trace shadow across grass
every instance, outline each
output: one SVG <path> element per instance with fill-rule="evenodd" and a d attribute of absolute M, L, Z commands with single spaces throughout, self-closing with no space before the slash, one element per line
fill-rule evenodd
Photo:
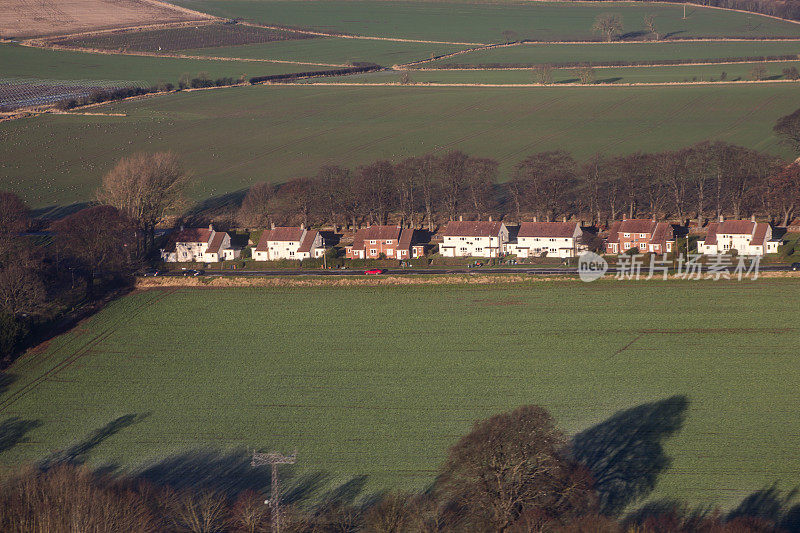
<path fill-rule="evenodd" d="M 669 467 L 671 460 L 663 451 L 662 441 L 680 430 L 684 422 L 689 400 L 684 396 L 675 396 L 663 400 L 649 403 L 619 412 L 607 420 L 576 435 L 571 442 L 574 456 L 589 468 L 596 482 L 602 513 L 612 516 L 618 515 L 625 507 L 650 493 L 655 487 L 659 475 Z"/>
<path fill-rule="evenodd" d="M 19 444 L 27 442 L 27 433 L 41 426 L 42 422 L 35 420 L 25 420 L 18 417 L 12 417 L 0 422 L 0 454 L 14 447 Z"/>

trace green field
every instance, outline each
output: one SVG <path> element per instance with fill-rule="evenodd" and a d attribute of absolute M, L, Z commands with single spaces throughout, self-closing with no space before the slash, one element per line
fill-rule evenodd
<path fill-rule="evenodd" d="M 97 107 L 93 111 L 123 113 L 128 116 L 102 116 L 52 115 L 0 123 L 0 185 L 22 195 L 34 208 L 90 200 L 102 176 L 117 160 L 136 151 L 175 150 L 197 177 L 192 197 L 203 199 L 242 189 L 259 180 L 282 182 L 292 177 L 315 174 L 324 162 L 356 166 L 380 158 L 399 159 L 406 156 L 459 149 L 476 156 L 496 158 L 500 163 L 501 179 L 506 179 L 513 165 L 531 153 L 565 148 L 581 159 L 599 151 L 609 154 L 677 148 L 707 139 L 718 139 L 789 156 L 771 132 L 776 119 L 798 108 L 796 84 L 748 85 L 744 86 L 509 88 L 344 87 L 253 86 L 183 93 Z"/>
<path fill-rule="evenodd" d="M 366 474 L 369 489 L 392 487 L 420 489 L 431 482 L 448 446 L 468 430 L 472 421 L 526 403 L 548 407 L 570 435 L 604 421 L 621 410 L 683 394 L 690 400 L 682 431 L 665 442 L 665 453 L 674 460 L 651 495 L 729 506 L 749 492 L 776 481 L 786 489 L 800 480 L 800 429 L 797 418 L 800 340 L 796 319 L 798 280 L 762 280 L 745 282 L 550 282 L 502 286 L 440 286 L 148 291 L 123 298 L 39 352 L 26 355 L 9 370 L 14 380 L 0 397 L 3 420 L 13 417 L 42 424 L 26 435 L 28 441 L 0 455 L 4 465 L 40 458 L 79 440 L 120 416 L 139 415 L 141 420 L 102 441 L 90 454 L 92 464 L 116 463 L 129 468 L 176 453 L 209 446 L 297 449 L 300 472 L 328 472 L 339 480 Z"/>
<path fill-rule="evenodd" d="M 720 81 L 722 72 L 726 72 L 726 79 L 731 81 L 752 80 L 751 69 L 757 65 L 763 65 L 766 70 L 765 79 L 784 79 L 783 69 L 792 67 L 800 69 L 800 62 L 779 62 L 775 63 L 746 63 L 707 65 L 688 65 L 657 67 L 594 67 L 596 83 L 651 83 L 697 81 Z M 540 83 L 533 70 L 409 70 L 408 75 L 414 83 L 499 84 L 521 84 Z M 396 71 L 381 71 L 373 73 L 333 77 L 322 80 L 312 79 L 308 80 L 309 84 L 329 81 L 352 83 L 400 83 L 404 72 Z M 580 82 L 576 68 L 559 68 L 551 70 L 554 84 Z"/>
<path fill-rule="evenodd" d="M 219 57 L 248 58 L 262 58 L 295 61 L 326 62 L 330 63 L 371 62 L 386 66 L 426 59 L 439 55 L 450 53 L 468 48 L 467 46 L 449 45 L 340 38 L 324 38 L 320 39 L 286 41 L 236 46 L 184 50 L 183 53 L 190 55 L 203 55 Z"/>
<path fill-rule="evenodd" d="M 690 42 L 670 43 L 550 44 L 527 44 L 483 50 L 461 54 L 424 64 L 424 67 L 445 66 L 449 64 L 473 65 L 486 64 L 568 64 L 577 62 L 598 63 L 685 60 L 705 60 L 794 55 L 800 54 L 800 41 L 767 41 L 755 43 L 738 41 L 718 42 L 711 41 L 699 43 Z"/>
<path fill-rule="evenodd" d="M 322 70 L 326 68 L 306 65 L 243 61 L 202 60 L 99 54 L 49 50 L 15 45 L 0 45 L 0 62 L 3 66 L 0 77 L 7 78 L 32 78 L 62 80 L 107 80 L 138 81 L 153 84 L 164 81 L 176 84 L 181 75 L 185 73 L 195 76 L 200 72 L 206 72 L 213 78 L 223 77 L 256 76 L 313 70 Z"/>
<path fill-rule="evenodd" d="M 176 0 L 176 4 L 223 17 L 242 17 L 253 22 L 277 24 L 372 36 L 465 42 L 504 42 L 502 31 L 514 30 L 520 38 L 536 40 L 590 40 L 599 38 L 590 31 L 595 18 L 600 13 L 616 13 L 623 17 L 624 31 L 633 33 L 643 31 L 643 17 L 647 14 L 656 15 L 658 32 L 675 37 L 800 37 L 800 25 L 759 16 L 691 6 L 687 11 L 687 19 L 683 20 L 683 8 L 679 6 L 640 2 L 630 3 L 599 2 L 595 3 L 501 1 L 497 2 L 399 1 L 337 0 L 315 0 L 300 2 L 289 0 Z"/>

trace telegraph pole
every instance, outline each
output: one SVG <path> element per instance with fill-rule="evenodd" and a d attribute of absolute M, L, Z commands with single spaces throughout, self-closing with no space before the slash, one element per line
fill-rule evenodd
<path fill-rule="evenodd" d="M 258 453 L 254 451 L 251 463 L 251 467 L 262 466 L 269 464 L 271 467 L 271 494 L 270 499 L 264 502 L 272 507 L 272 526 L 271 530 L 275 533 L 280 533 L 280 491 L 277 468 L 279 464 L 294 464 L 296 461 L 296 452 L 289 456 L 284 455 L 278 452 Z"/>

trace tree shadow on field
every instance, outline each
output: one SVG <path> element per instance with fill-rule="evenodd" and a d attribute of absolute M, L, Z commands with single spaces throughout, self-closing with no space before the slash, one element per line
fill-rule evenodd
<path fill-rule="evenodd" d="M 108 438 L 148 417 L 149 413 L 143 414 L 129 414 L 121 416 L 115 419 L 89 434 L 82 440 L 64 450 L 58 451 L 41 461 L 39 465 L 41 469 L 47 469 L 58 464 L 69 464 L 78 465 L 86 462 L 90 452 Z M 108 466 L 107 469 L 112 469 L 112 466 Z"/>
<path fill-rule="evenodd" d="M 35 420 L 24 420 L 18 417 L 12 417 L 0 422 L 0 454 L 12 448 L 21 443 L 28 442 L 25 434 L 41 426 L 42 422 Z"/>
<path fill-rule="evenodd" d="M 791 505 L 798 495 L 798 489 L 796 488 L 784 493 L 780 491 L 776 483 L 754 492 L 743 499 L 741 503 L 727 514 L 726 519 L 731 520 L 738 518 L 746 518 L 757 519 L 773 523 L 779 526 L 781 531 L 800 532 L 800 504 Z"/>
<path fill-rule="evenodd" d="M 237 211 L 241 205 L 243 200 L 249 189 L 242 189 L 232 192 L 210 198 L 200 201 L 188 210 L 184 216 L 183 221 L 187 227 L 194 226 L 203 226 L 207 225 L 209 220 L 226 213 L 231 214 Z"/>
<path fill-rule="evenodd" d="M 684 396 L 675 396 L 660 401 L 648 403 L 619 412 L 607 420 L 576 435 L 571 442 L 574 456 L 589 468 L 593 475 L 600 500 L 601 512 L 607 515 L 617 515 L 629 504 L 647 495 L 654 489 L 658 476 L 671 464 L 671 459 L 665 455 L 662 445 L 663 440 L 679 431 L 684 422 L 689 400 Z"/>
<path fill-rule="evenodd" d="M 18 379 L 16 375 L 7 373 L 0 373 L 0 398 L 7 391 L 14 382 Z"/>

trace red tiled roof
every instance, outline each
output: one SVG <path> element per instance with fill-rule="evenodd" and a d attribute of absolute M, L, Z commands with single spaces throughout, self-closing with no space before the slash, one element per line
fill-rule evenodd
<path fill-rule="evenodd" d="M 298 250 L 298 252 L 310 252 L 311 248 L 318 233 L 318 230 L 308 230 L 306 234 L 302 241 Z"/>
<path fill-rule="evenodd" d="M 758 245 L 763 246 L 765 243 L 765 239 L 767 231 L 769 227 L 768 223 L 757 223 L 755 228 L 755 232 L 753 237 L 751 241 L 751 245 Z"/>
<path fill-rule="evenodd" d="M 562 238 L 570 238 L 574 236 L 577 224 L 576 222 L 521 222 L 518 237 L 539 237 Z"/>
<path fill-rule="evenodd" d="M 178 242 L 207 243 L 211 237 L 212 231 L 208 228 L 189 228 L 176 233 L 172 241 Z"/>
<path fill-rule="evenodd" d="M 355 235 L 352 249 L 357 250 L 364 249 L 364 240 L 374 240 L 399 239 L 401 232 L 401 228 L 398 226 L 371 226 L 357 230 Z"/>
<path fill-rule="evenodd" d="M 662 222 L 658 222 L 656 226 L 650 241 L 651 244 L 659 244 L 663 247 L 667 246 L 665 242 L 674 240 L 674 231 L 670 223 Z"/>
<path fill-rule="evenodd" d="M 726 234 L 739 234 L 752 235 L 756 223 L 749 220 L 735 220 L 726 220 L 720 223 L 717 230 L 717 233 Z"/>
<path fill-rule="evenodd" d="M 502 222 L 476 221 L 450 221 L 441 235 L 448 236 L 481 237 L 496 236 L 499 234 L 502 226 Z"/>
<path fill-rule="evenodd" d="M 619 229 L 622 221 L 613 221 L 609 229 L 609 236 L 606 243 L 619 243 Z"/>
<path fill-rule="evenodd" d="M 210 244 L 205 253 L 219 253 L 222 243 L 227 233 L 223 232 L 215 232 Z"/>
<path fill-rule="evenodd" d="M 655 230 L 657 223 L 650 219 L 627 219 L 622 221 L 618 231 L 624 233 L 648 233 L 652 234 Z"/>
<path fill-rule="evenodd" d="M 707 229 L 707 233 L 705 241 L 706 245 L 717 245 L 717 234 L 719 223 L 715 221 L 716 222 L 709 222 Z"/>
<path fill-rule="evenodd" d="M 399 241 L 398 249 L 402 249 L 407 250 L 411 248 L 412 238 L 413 238 L 414 230 L 410 228 L 406 228 L 402 230 Z"/>
<path fill-rule="evenodd" d="M 271 241 L 282 241 L 286 242 L 295 241 L 300 241 L 303 235 L 304 228 L 298 227 L 276 227 L 269 231 L 268 240 Z"/>

